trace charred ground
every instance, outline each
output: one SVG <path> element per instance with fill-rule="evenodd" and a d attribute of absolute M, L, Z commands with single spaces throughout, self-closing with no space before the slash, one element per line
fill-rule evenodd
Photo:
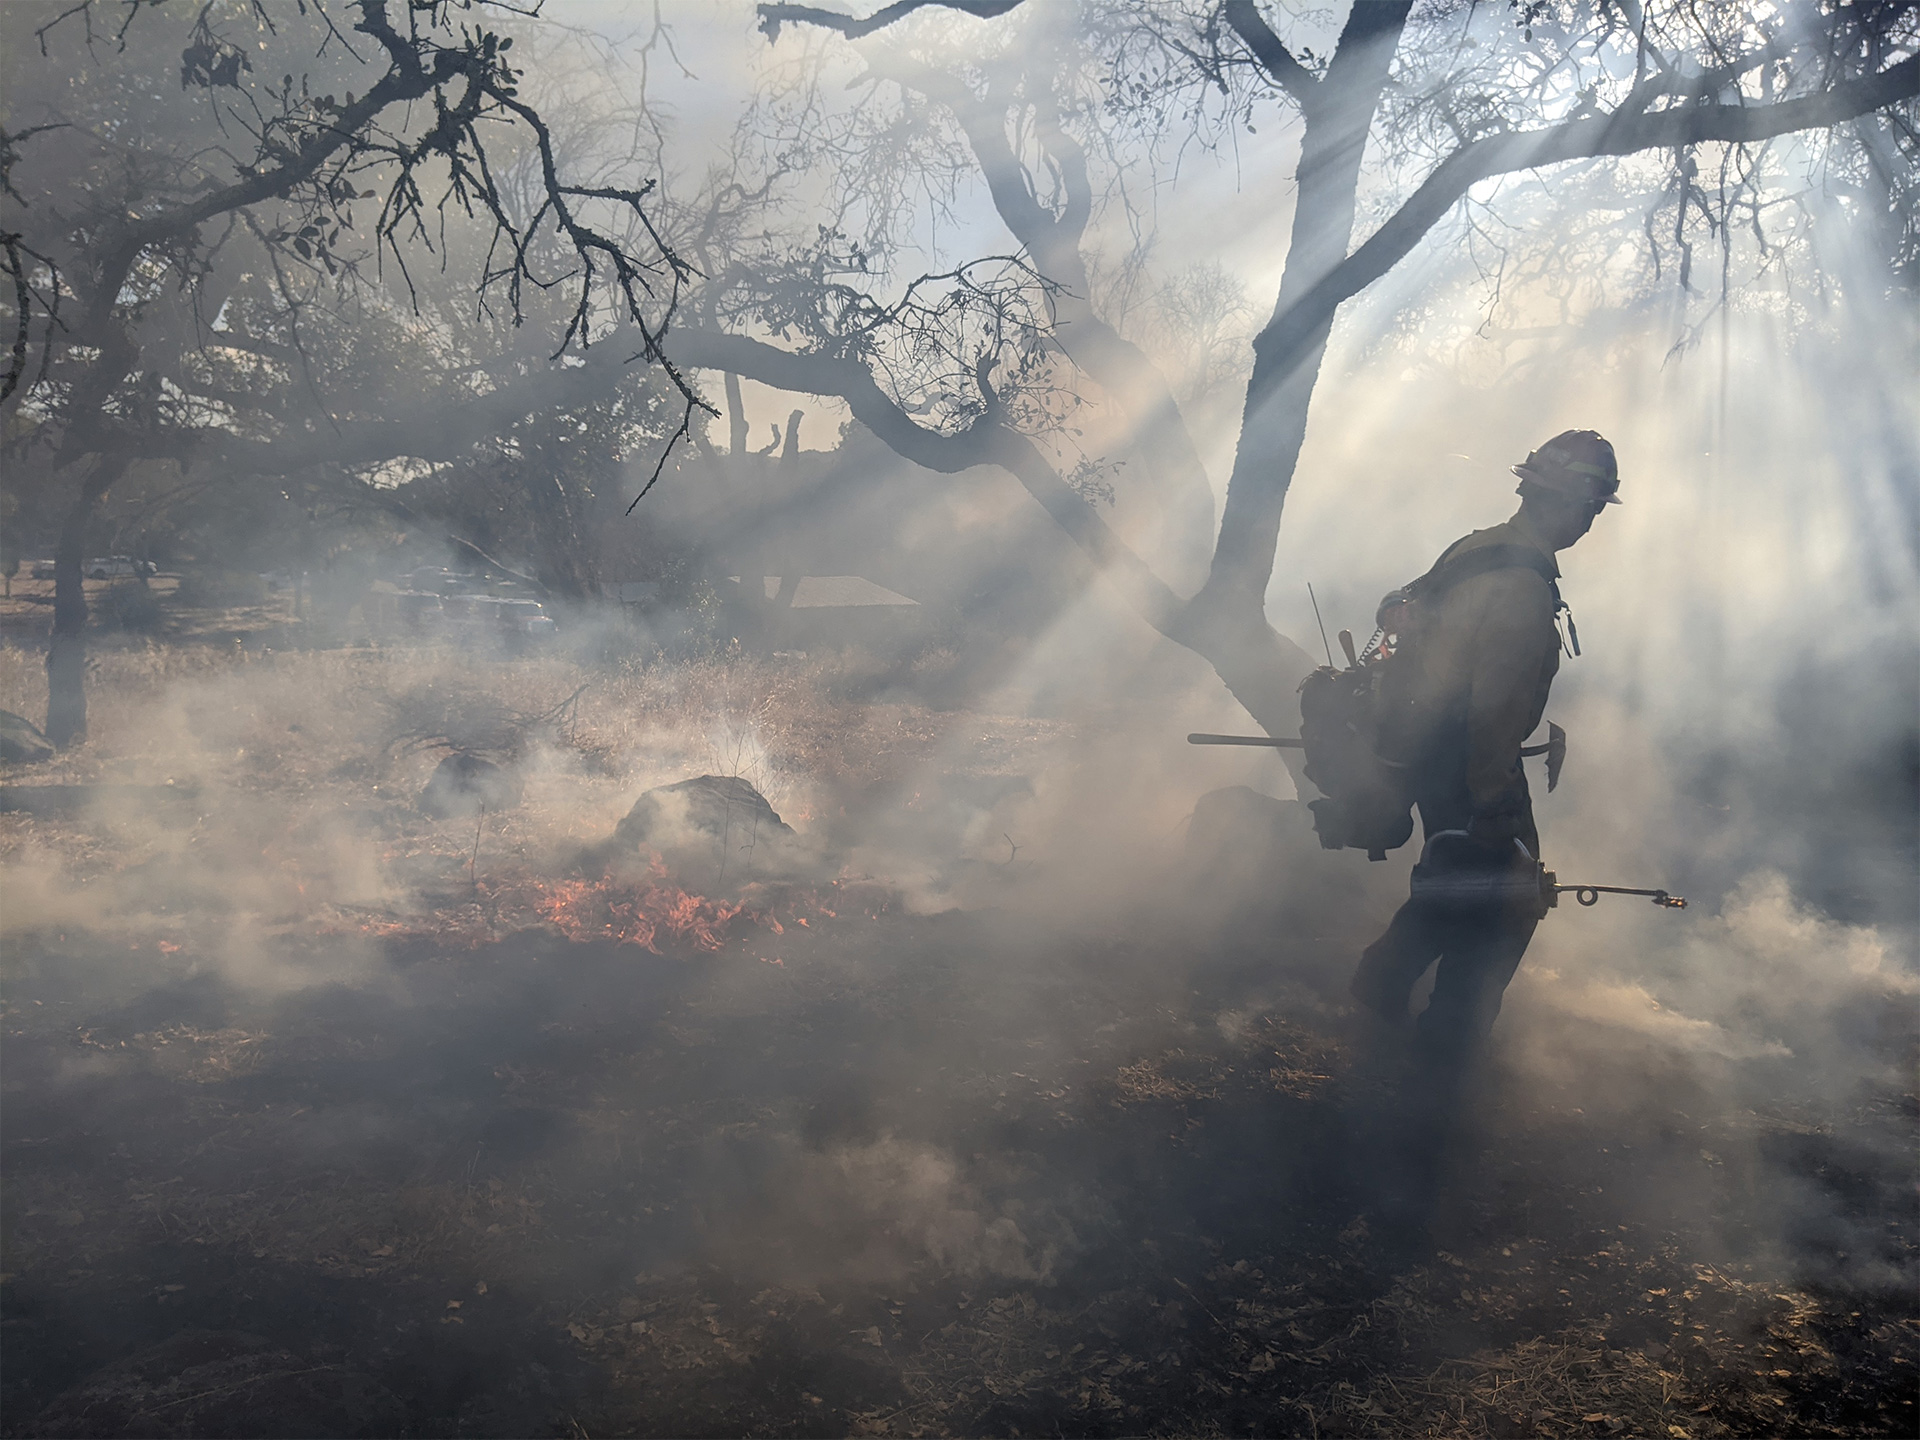
<path fill-rule="evenodd" d="M 223 756 L 238 776 L 175 821 L 7 815 L 9 865 L 68 898 L 10 922 L 6 939 L 5 1434 L 1181 1433 L 1694 1435 L 1911 1433 L 1915 1419 L 1911 1095 L 1857 1089 L 1843 1107 L 1734 1105 L 1709 1071 L 1630 1034 L 1589 1036 L 1545 1013 L 1513 1015 L 1587 1057 L 1579 1084 L 1542 1082 L 1509 1045 L 1457 1106 L 1441 1105 L 1392 1037 L 1363 1029 L 1338 1000 L 1370 910 L 1299 901 L 1347 885 L 1339 858 L 1298 851 L 1291 909 L 1142 904 L 1103 917 L 1034 907 L 1028 854 L 957 864 L 938 880 L 968 903 L 929 914 L 927 877 L 734 890 L 744 909 L 714 933 L 662 931 L 654 949 L 593 938 L 590 912 L 551 910 L 568 841 L 600 834 L 637 783 L 614 717 L 655 714 L 663 733 L 714 699 L 779 719 L 755 763 L 828 822 L 966 811 L 1082 736 L 1062 724 L 929 709 L 825 663 L 686 665 L 631 679 L 621 702 L 577 720 L 572 761 L 536 768 L 525 816 L 500 817 L 468 879 L 471 825 L 425 821 L 409 803 L 427 754 L 347 770 L 348 714 L 393 676 L 324 657 L 183 662 L 142 652 L 108 664 L 96 740 L 55 781 L 144 773 L 134 700 L 201 683 L 194 754 Z M 321 862 L 346 833 L 381 860 L 378 895 L 358 895 Z M 307 883 L 241 898 L 214 882 L 243 852 Z M 1898 1060 L 1909 1030 L 1896 1016 L 1873 1042 Z M 566 692 L 558 672 L 517 682 Z"/>

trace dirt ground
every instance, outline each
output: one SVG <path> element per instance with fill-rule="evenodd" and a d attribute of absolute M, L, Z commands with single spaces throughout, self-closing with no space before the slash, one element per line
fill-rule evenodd
<path fill-rule="evenodd" d="M 1709 1074 L 1654 1048 L 1589 1037 L 1581 1083 L 1543 1083 L 1509 1042 L 1457 1089 L 1435 1084 L 1399 1034 L 1370 1029 L 1341 1002 L 1346 970 L 1382 914 L 1285 898 L 1338 892 L 1343 858 L 1305 855 L 1285 894 L 1049 911 L 1047 862 L 996 830 L 1091 723 L 928 707 L 905 672 L 838 657 L 615 662 L 271 649 L 237 619 L 240 644 L 125 641 L 99 654 L 90 744 L 5 785 L 95 788 L 0 814 L 6 885 L 0 1431 L 10 1435 L 1182 1434 L 1671 1436 L 1916 1434 L 1912 1086 L 1854 1089 L 1843 1105 L 1729 1105 Z M 573 863 L 648 785 L 706 771 L 747 774 L 833 863 L 806 880 L 647 871 L 603 881 Z M 527 801 L 498 816 L 432 822 L 412 805 L 451 728 L 518 752 Z M 37 654 L 0 648 L 0 705 L 34 715 Z M 1911 1077 L 1911 1031 L 1898 1015 L 1870 1037 Z M 620 940 L 645 914 L 651 946 Z"/>

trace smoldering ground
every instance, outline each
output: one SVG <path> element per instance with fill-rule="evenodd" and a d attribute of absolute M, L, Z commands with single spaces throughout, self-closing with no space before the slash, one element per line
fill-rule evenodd
<path fill-rule="evenodd" d="M 1232 722 L 1176 652 L 1053 637 L 1034 652 L 1048 685 L 1071 653 L 1105 701 L 1080 713 L 1035 714 L 1038 675 L 1007 676 L 1008 711 L 930 709 L 897 680 L 879 701 L 858 659 L 727 659 L 595 667 L 417 652 L 200 658 L 139 651 L 103 657 L 94 744 L 43 780 L 103 783 L 94 809 L 64 818 L 9 816 L 5 1424 L 9 1433 L 1011 1433 L 1223 1429 L 1333 1433 L 1900 1432 L 1911 1396 L 1910 1057 L 1913 987 L 1900 932 L 1833 919 L 1755 862 L 1726 896 L 1680 918 L 1621 907 L 1553 916 L 1513 992 L 1489 1073 L 1455 1109 L 1435 1108 L 1393 1041 L 1360 1027 L 1342 1003 L 1350 959 L 1395 902 L 1405 870 L 1318 850 L 1297 804 L 1243 791 L 1195 809 L 1194 795 L 1232 780 L 1285 792 L 1271 759 L 1201 755 L 1167 742 Z M 623 942 L 618 912 L 554 907 L 642 787 L 706 770 L 747 772 L 834 868 L 783 889 L 753 871 L 675 879 L 746 907 L 729 922 Z M 501 814 L 432 821 L 414 807 L 449 715 L 536 716 L 589 682 L 565 725 L 533 726 L 514 757 L 526 799 Z M 1584 764 L 1615 764 L 1640 742 L 1591 705 Z M 135 775 L 186 800 L 130 805 L 108 779 Z M 31 657 L 13 651 L 8 693 L 31 691 Z M 1603 840 L 1560 864 L 1620 862 Z"/>

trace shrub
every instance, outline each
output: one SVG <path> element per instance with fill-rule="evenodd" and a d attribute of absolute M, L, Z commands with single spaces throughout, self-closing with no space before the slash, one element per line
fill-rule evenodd
<path fill-rule="evenodd" d="M 100 627 L 135 633 L 151 633 L 160 629 L 165 615 L 158 600 L 145 585 L 134 583 L 114 584 L 93 603 L 92 612 L 95 621 Z"/>

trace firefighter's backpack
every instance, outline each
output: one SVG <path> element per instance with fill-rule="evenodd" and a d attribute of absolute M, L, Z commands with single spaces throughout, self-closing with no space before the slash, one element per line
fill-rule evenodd
<path fill-rule="evenodd" d="M 1324 795 L 1309 803 L 1317 834 L 1324 849 L 1358 848 L 1377 861 L 1412 837 L 1415 761 L 1385 759 L 1380 750 L 1413 758 L 1422 749 L 1416 736 L 1399 733 L 1383 748 L 1383 727 L 1402 717 L 1390 716 L 1396 683 L 1417 660 L 1422 622 L 1437 599 L 1466 579 L 1501 569 L 1527 568 L 1541 575 L 1552 591 L 1557 613 L 1562 609 L 1551 558 L 1529 546 L 1497 543 L 1446 555 L 1422 577 L 1382 599 L 1374 637 L 1356 658 L 1343 632 L 1352 663 L 1348 668 L 1318 667 L 1299 686 L 1305 775 Z"/>

